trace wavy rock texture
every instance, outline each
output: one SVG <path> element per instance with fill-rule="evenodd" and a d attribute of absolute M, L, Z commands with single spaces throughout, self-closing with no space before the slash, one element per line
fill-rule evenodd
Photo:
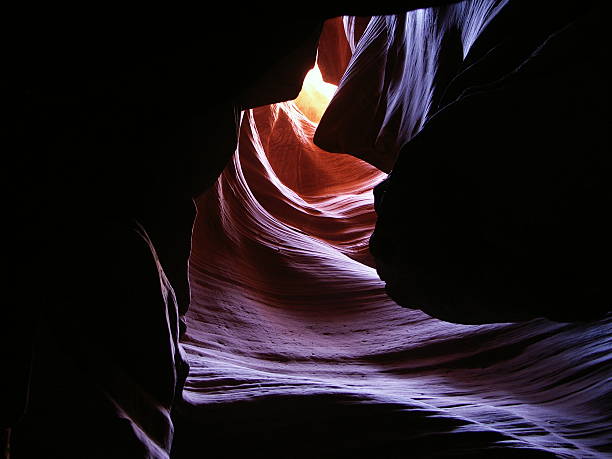
<path fill-rule="evenodd" d="M 213 189 L 199 199 L 191 264 L 192 305 L 187 315 L 188 332 L 183 342 L 191 369 L 186 385 L 175 445 L 175 457 L 188 457 L 195 450 L 217 444 L 227 457 L 254 453 L 277 457 L 342 457 L 346 456 L 387 457 L 410 454 L 419 457 L 463 455 L 474 457 L 598 457 L 609 446 L 610 404 L 610 318 L 596 323 L 568 325 L 539 320 L 519 324 L 459 325 L 436 320 L 419 311 L 400 308 L 387 296 L 367 251 L 367 240 L 375 222 L 372 188 L 386 176 L 355 157 L 326 154 L 311 142 L 315 126 L 292 101 L 244 112 L 236 154 Z"/>
<path fill-rule="evenodd" d="M 590 2 L 475 1 L 388 17 L 373 17 L 449 1 L 406 1 L 399 10 L 381 2 L 366 8 L 335 4 L 290 16 L 260 3 L 240 12 L 230 3 L 208 20 L 163 8 L 156 19 L 112 11 L 80 12 L 81 22 L 57 7 L 12 15 L 6 43 L 7 71 L 2 76 L 3 110 L 17 125 L 13 154 L 8 156 L 12 208 L 8 213 L 9 290 L 21 295 L 5 308 L 18 315 L 2 321 L 3 355 L 0 426 L 15 458 L 156 457 L 217 457 L 338 457 L 349 456 L 596 457 L 610 453 L 610 319 L 570 324 L 534 320 L 519 324 L 461 325 L 439 321 L 419 311 L 401 308 L 389 298 L 450 320 L 480 322 L 506 320 L 515 304 L 495 309 L 482 300 L 474 310 L 426 305 L 427 291 L 447 292 L 467 283 L 440 284 L 431 274 L 415 284 L 410 274 L 415 260 L 435 273 L 449 264 L 438 258 L 440 220 L 426 218 L 445 214 L 453 248 L 473 248 L 460 237 L 475 233 L 469 211 L 453 212 L 475 202 L 471 193 L 488 167 L 506 170 L 495 158 L 510 158 L 528 142 L 522 130 L 551 117 L 535 149 L 547 150 L 546 136 L 565 135 L 553 143 L 563 154 L 555 175 L 525 152 L 521 163 L 539 167 L 509 167 L 512 174 L 488 175 L 485 214 L 498 224 L 497 195 L 512 203 L 509 183 L 555 185 L 555 177 L 589 177 L 568 207 L 599 219 L 601 225 L 581 225 L 579 219 L 565 218 L 569 232 L 580 231 L 582 246 L 562 232 L 551 240 L 538 231 L 528 248 L 550 240 L 543 253 L 578 261 L 585 279 L 607 280 L 588 256 L 607 257 L 605 214 L 609 178 L 605 162 L 570 160 L 609 156 L 583 155 L 586 138 L 599 148 L 608 130 L 606 56 L 600 45 L 610 16 L 602 10 L 547 42 L 573 21 Z M 343 55 L 336 61 L 320 52 L 322 75 L 340 87 L 318 130 L 328 149 L 349 153 L 394 173 L 377 194 L 376 263 L 366 247 L 376 221 L 371 189 L 386 175 L 352 156 L 327 154 L 313 144 L 315 125 L 333 88 L 319 84 L 311 73 L 297 102 L 252 108 L 297 97 L 302 78 L 315 61 L 317 40 L 324 18 L 360 12 L 369 17 L 334 20 L 320 45 Z M 556 192 L 526 187 L 519 202 L 534 212 Z M 209 190 L 199 199 L 191 262 L 192 308 L 186 269 L 194 210 L 191 196 Z M 549 280 L 557 298 L 577 286 L 553 269 Z M 501 247 L 516 247 L 512 232 L 486 232 Z M 185 374 L 182 346 L 192 367 L 181 402 L 177 402 Z M 537 252 L 531 274 L 553 265 Z M 505 141 L 511 139 L 506 156 L 484 154 Z M 525 72 L 494 85 L 534 56 Z M 506 129 L 485 131 L 503 114 Z M 465 155 L 478 138 L 480 157 Z M 386 290 L 373 266 L 396 287 Z M 575 302 L 574 310 L 589 312 L 589 302 Z M 470 276 L 469 262 L 455 271 Z"/>
<path fill-rule="evenodd" d="M 383 84 L 377 108 L 387 120 L 399 115 L 401 136 L 387 135 L 396 145 L 407 139 L 388 181 L 379 188 L 377 209 L 380 214 L 371 244 L 379 272 L 394 300 L 403 306 L 418 308 L 438 318 L 460 323 L 491 323 L 545 317 L 560 321 L 589 320 L 603 317 L 612 306 L 612 293 L 610 289 L 612 245 L 609 236 L 612 230 L 606 210 L 612 206 L 609 123 L 606 53 L 604 43 L 606 8 L 566 3 L 533 7 L 520 2 L 474 2 L 434 10 L 408 13 L 404 19 L 409 26 L 399 31 L 388 25 L 381 31 L 394 30 L 393 38 L 424 46 L 406 53 L 407 68 L 389 68 L 388 63 L 396 51 L 383 49 L 387 67 L 375 62 L 372 67 L 398 86 L 390 86 L 388 98 Z M 454 38 L 448 27 L 457 23 L 466 57 L 450 66 L 439 61 Z M 347 101 L 368 91 L 357 93 L 342 84 L 336 99 Z M 341 115 L 327 112 L 321 120 L 334 126 Z M 382 32 L 376 31 L 371 47 L 377 51 Z M 355 109 L 350 115 L 357 118 L 368 116 Z M 528 17 L 520 30 L 515 27 L 521 17 Z M 354 61 L 369 55 L 367 46 Z M 413 29 L 427 19 L 426 25 L 415 33 Z M 444 32 L 434 41 L 432 30 Z M 456 71 L 440 77 L 440 69 Z M 367 42 L 368 29 L 359 45 Z M 419 133 L 411 139 L 405 135 Z"/>
<path fill-rule="evenodd" d="M 609 129 L 607 52 L 604 44 L 607 7 L 587 2 L 540 2 L 536 5 L 510 1 L 477 0 L 370 19 L 336 92 L 315 133 L 315 143 L 328 151 L 349 153 L 393 174 L 378 190 L 377 209 L 380 215 L 371 244 L 380 276 L 386 281 L 388 293 L 401 305 L 422 309 L 432 316 L 459 323 L 515 322 L 541 316 L 561 321 L 590 320 L 603 317 L 612 305 L 610 257 L 612 248 L 608 235 L 612 230 L 605 210 L 612 206 Z"/>
<path fill-rule="evenodd" d="M 350 153 L 367 161 L 384 171 L 390 171 L 400 150 L 420 129 L 450 80 L 484 27 L 508 1 L 477 0 L 434 8 L 422 9 L 399 15 L 373 17 L 362 32 L 358 21 L 347 25 L 347 30 L 364 34 L 358 41 L 351 33 L 347 35 L 354 48 L 354 53 L 337 91 L 317 130 L 315 142 L 327 151 Z"/>

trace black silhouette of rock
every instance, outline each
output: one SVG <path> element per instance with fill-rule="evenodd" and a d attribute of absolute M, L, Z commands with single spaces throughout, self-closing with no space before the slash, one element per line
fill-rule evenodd
<path fill-rule="evenodd" d="M 611 256 L 609 210 L 612 196 L 610 180 L 608 92 L 604 50 L 596 44 L 604 40 L 600 10 L 596 8 L 585 14 L 581 11 L 540 42 L 524 60 L 516 60 L 516 49 L 504 42 L 473 64 L 479 71 L 467 68 L 468 76 L 458 74 L 449 91 L 458 95 L 427 121 L 422 131 L 403 148 L 399 159 L 386 182 L 379 185 L 378 200 L 379 220 L 370 244 L 390 296 L 401 305 L 420 308 L 435 317 L 459 323 L 481 323 L 526 320 L 538 316 L 560 321 L 599 319 L 609 310 L 612 298 L 608 280 L 612 273 L 606 260 Z M 520 64 L 503 74 L 501 67 L 509 61 Z M 488 74 L 490 81 L 477 80 Z M 525 37 L 518 39 L 522 47 Z"/>

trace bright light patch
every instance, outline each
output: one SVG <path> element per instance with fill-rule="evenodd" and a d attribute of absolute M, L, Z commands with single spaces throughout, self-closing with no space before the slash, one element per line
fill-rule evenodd
<path fill-rule="evenodd" d="M 338 86 L 323 81 L 322 75 L 316 63 L 314 68 L 309 71 L 306 76 L 300 93 L 294 102 L 305 116 L 309 118 L 314 123 L 319 123 L 323 113 L 327 107 Z"/>

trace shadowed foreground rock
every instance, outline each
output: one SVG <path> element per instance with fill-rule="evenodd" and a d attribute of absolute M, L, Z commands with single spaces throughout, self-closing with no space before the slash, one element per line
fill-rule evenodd
<path fill-rule="evenodd" d="M 603 12 L 596 8 L 553 32 L 521 64 L 486 84 L 471 84 L 456 77 L 465 90 L 429 119 L 420 133 L 403 147 L 400 157 L 388 179 L 377 190 L 378 223 L 370 244 L 382 279 L 386 281 L 388 294 L 399 304 L 421 309 L 434 317 L 458 323 L 510 322 L 542 317 L 560 321 L 591 320 L 603 317 L 612 303 L 610 256 L 612 252 L 609 210 L 612 206 L 610 145 L 609 140 L 609 77 L 605 50 L 599 45 L 604 38 Z M 503 44 L 474 65 L 483 68 L 479 75 L 496 74 L 509 52 Z"/>

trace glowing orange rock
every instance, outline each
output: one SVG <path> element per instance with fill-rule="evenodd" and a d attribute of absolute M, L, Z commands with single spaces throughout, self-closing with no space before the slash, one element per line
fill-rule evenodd
<path fill-rule="evenodd" d="M 319 66 L 315 64 L 315 67 L 308 72 L 305 78 L 303 85 L 302 90 L 296 99 L 295 103 L 304 115 L 314 123 L 318 123 L 334 94 L 338 86 L 324 82 Z"/>

